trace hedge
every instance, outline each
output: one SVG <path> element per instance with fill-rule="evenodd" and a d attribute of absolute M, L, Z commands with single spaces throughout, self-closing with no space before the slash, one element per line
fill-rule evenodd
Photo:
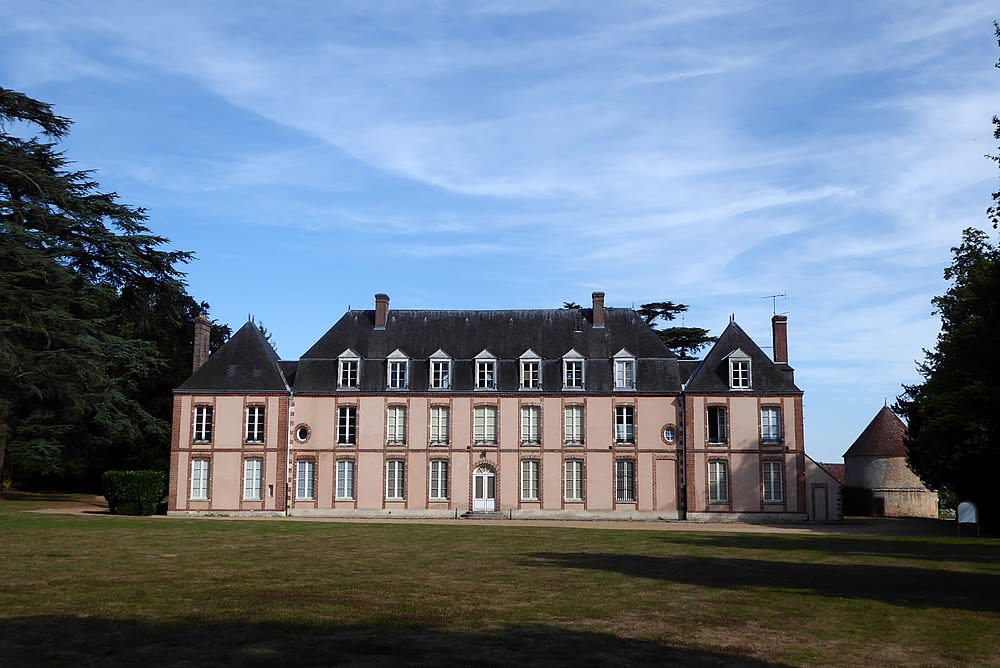
<path fill-rule="evenodd" d="M 860 487 L 844 486 L 842 496 L 842 509 L 844 515 L 857 516 L 874 516 L 874 498 L 873 491 L 869 489 Z"/>
<path fill-rule="evenodd" d="M 108 471 L 104 473 L 102 479 L 104 495 L 108 503 L 111 514 L 128 515 L 153 515 L 166 492 L 166 476 L 163 471 Z"/>

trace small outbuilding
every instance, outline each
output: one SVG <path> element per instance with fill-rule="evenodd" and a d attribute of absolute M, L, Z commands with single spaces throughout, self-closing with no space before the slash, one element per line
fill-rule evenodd
<path fill-rule="evenodd" d="M 938 495 L 924 486 L 918 476 L 911 471 L 906 462 L 906 426 L 886 405 L 878 413 L 844 455 L 846 486 L 871 489 L 874 499 L 874 512 L 875 516 L 900 517 L 938 517 Z"/>

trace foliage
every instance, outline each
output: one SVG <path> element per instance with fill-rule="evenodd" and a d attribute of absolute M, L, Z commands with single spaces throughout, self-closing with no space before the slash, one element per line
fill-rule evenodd
<path fill-rule="evenodd" d="M 873 491 L 869 489 L 861 487 L 845 486 L 842 490 L 842 511 L 845 516 L 873 516 L 875 508 Z"/>
<path fill-rule="evenodd" d="M 997 230 L 1000 223 L 1000 189 L 992 194 L 994 204 L 987 209 L 987 214 L 992 223 L 993 228 Z M 1000 140 L 1000 116 L 994 115 L 992 119 L 994 127 L 994 139 Z M 998 43 L 1000 47 L 1000 23 L 994 22 L 995 33 Z M 1000 164 L 1000 154 L 995 155 L 987 155 L 988 158 Z M 1000 59 L 994 66 L 1000 69 Z"/>
<path fill-rule="evenodd" d="M 675 326 L 656 329 L 657 321 L 669 322 L 688 310 L 688 304 L 676 304 L 671 301 L 642 304 L 637 312 L 654 330 L 668 348 L 682 359 L 694 359 L 694 354 L 704 347 L 716 341 L 718 337 L 712 337 L 707 334 L 709 330 L 695 327 Z"/>
<path fill-rule="evenodd" d="M 581 309 L 582 307 L 580 304 L 573 301 L 564 301 L 562 308 L 565 309 Z"/>
<path fill-rule="evenodd" d="M 166 474 L 162 471 L 147 471 L 106 471 L 102 478 L 103 493 L 108 503 L 111 514 L 128 515 L 153 515 L 166 492 Z"/>

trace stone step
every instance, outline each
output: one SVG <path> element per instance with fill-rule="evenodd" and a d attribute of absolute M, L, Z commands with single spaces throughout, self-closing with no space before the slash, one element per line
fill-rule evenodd
<path fill-rule="evenodd" d="M 507 514 L 499 511 L 469 511 L 459 517 L 464 519 L 487 520 L 504 520 L 508 518 Z"/>

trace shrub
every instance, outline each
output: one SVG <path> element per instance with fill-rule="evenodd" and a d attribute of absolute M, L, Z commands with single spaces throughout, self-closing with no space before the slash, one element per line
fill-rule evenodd
<path fill-rule="evenodd" d="M 151 515 L 155 513 L 159 504 L 165 493 L 166 485 L 166 474 L 161 471 L 106 471 L 102 479 L 104 495 L 108 503 L 111 514 L 130 515 Z"/>
<path fill-rule="evenodd" d="M 860 487 L 845 486 L 843 489 L 842 500 L 843 515 L 864 516 L 873 516 L 875 508 L 873 491 L 869 489 Z"/>

